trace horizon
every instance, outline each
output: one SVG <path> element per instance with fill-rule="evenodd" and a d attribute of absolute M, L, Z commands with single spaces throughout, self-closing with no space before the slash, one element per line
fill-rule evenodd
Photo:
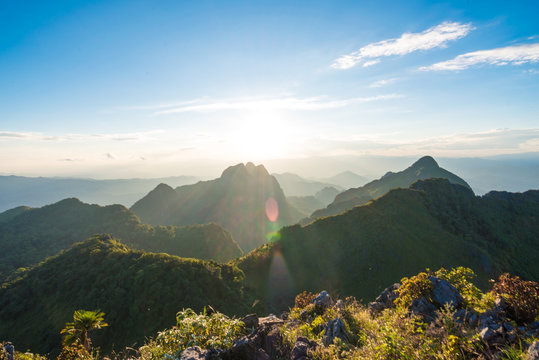
<path fill-rule="evenodd" d="M 374 3 L 318 1 L 306 5 L 283 2 L 203 2 L 87 1 L 43 3 L 37 1 L 30 7 L 15 3 L 5 4 L 0 17 L 0 90 L 0 174 L 108 179 L 129 178 L 152 178 L 187 175 L 209 177 L 219 174 L 226 166 L 249 161 L 266 166 L 271 173 L 289 171 L 312 178 L 317 166 L 300 164 L 318 159 L 329 176 L 348 170 L 373 179 L 382 169 L 363 169 L 342 159 L 372 157 L 407 159 L 430 155 L 437 159 L 465 159 L 507 157 L 539 159 L 539 26 L 534 16 L 539 5 L 531 0 L 515 4 L 497 1 L 486 4 L 472 1 L 432 3 L 427 1 L 393 2 L 382 7 Z"/>

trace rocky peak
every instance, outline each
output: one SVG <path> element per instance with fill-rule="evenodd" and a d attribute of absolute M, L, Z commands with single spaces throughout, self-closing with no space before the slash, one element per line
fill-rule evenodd
<path fill-rule="evenodd" d="M 418 169 L 423 168 L 439 168 L 439 166 L 432 156 L 424 156 L 415 162 L 411 167 L 412 168 Z"/>

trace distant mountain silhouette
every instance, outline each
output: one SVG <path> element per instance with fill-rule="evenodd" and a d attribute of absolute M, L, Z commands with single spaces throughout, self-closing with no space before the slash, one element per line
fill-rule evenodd
<path fill-rule="evenodd" d="M 264 244 L 268 235 L 283 226 L 297 222 L 302 216 L 298 210 L 289 205 L 283 192 L 276 179 L 261 165 L 256 166 L 250 163 L 232 166 L 224 170 L 220 178 L 208 181 L 202 181 L 192 185 L 186 185 L 173 189 L 165 184 L 161 184 L 132 206 L 131 210 L 145 223 L 165 225 L 178 225 L 201 224 L 211 222 L 218 223 L 230 232 L 244 251 L 249 251 L 260 245 Z"/>
<path fill-rule="evenodd" d="M 358 187 L 363 185 L 367 183 L 368 179 L 365 177 L 357 174 L 351 171 L 345 171 L 334 176 L 326 178 L 320 180 L 326 182 L 342 187 L 344 189 L 348 189 Z"/>
<path fill-rule="evenodd" d="M 77 178 L 33 177 L 11 176 L 0 176 L 0 212 L 22 205 L 38 207 L 57 202 L 63 199 L 74 197 L 88 203 L 94 203 L 102 205 L 121 204 L 128 207 L 158 184 L 164 182 L 177 186 L 197 182 L 198 178 L 191 176 L 183 176 L 149 179 L 123 179 L 101 180 Z"/>
<path fill-rule="evenodd" d="M 531 190 L 523 193 L 492 192 L 477 198 L 468 187 L 451 183 L 446 179 L 418 180 L 407 189 L 395 189 L 370 203 L 338 215 L 319 219 L 306 226 L 295 225 L 284 227 L 273 242 L 250 253 L 235 262 L 244 270 L 249 288 L 256 293 L 256 298 L 271 299 L 273 293 L 288 287 L 290 296 L 304 290 L 315 291 L 326 289 L 338 294 L 351 295 L 370 301 L 384 288 L 425 268 L 465 266 L 472 268 L 478 275 L 479 283 L 485 288 L 488 281 L 503 272 L 509 272 L 530 280 L 539 281 L 539 190 Z M 277 311 L 281 304 L 291 302 L 291 298 L 269 304 L 271 311 Z M 418 168 L 424 168 L 422 164 L 433 165 L 431 159 L 424 159 Z M 274 264 L 287 264 L 284 270 Z M 272 278 L 280 279 L 271 283 Z"/>
<path fill-rule="evenodd" d="M 335 200 L 324 209 L 317 210 L 307 219 L 303 220 L 302 223 L 307 223 L 318 218 L 337 214 L 350 209 L 358 205 L 362 205 L 382 195 L 395 188 L 408 188 L 414 181 L 431 178 L 443 178 L 447 179 L 452 183 L 463 185 L 471 190 L 470 186 L 462 179 L 456 175 L 438 166 L 437 162 L 431 156 L 425 156 L 418 160 L 408 168 L 400 172 L 387 172 L 384 176 L 377 180 L 372 181 L 361 187 L 347 190 L 336 196 Z"/>
<path fill-rule="evenodd" d="M 309 216 L 312 212 L 316 210 L 324 207 L 331 203 L 335 199 L 336 195 L 340 193 L 340 191 L 333 187 L 326 187 L 321 190 L 317 192 L 314 196 L 291 196 L 287 197 L 290 204 L 291 204 L 299 210 L 305 215 L 303 216 Z"/>
<path fill-rule="evenodd" d="M 185 257 L 226 261 L 241 255 L 242 251 L 228 232 L 216 224 L 180 227 L 164 227 L 144 225 L 131 211 L 121 205 L 102 206 L 85 204 L 73 197 L 41 208 L 32 209 L 23 207 L 12 209 L 0 214 L 0 278 L 17 268 L 29 266 L 70 247 L 75 242 L 82 241 L 92 235 L 102 233 L 110 233 L 126 244 L 139 249 L 156 252 L 164 252 Z"/>
<path fill-rule="evenodd" d="M 348 188 L 330 182 L 306 179 L 295 174 L 291 173 L 274 174 L 271 174 L 276 178 L 287 197 L 294 196 L 298 197 L 313 196 L 318 192 L 327 187 L 333 187 L 340 191 L 347 189 Z"/>

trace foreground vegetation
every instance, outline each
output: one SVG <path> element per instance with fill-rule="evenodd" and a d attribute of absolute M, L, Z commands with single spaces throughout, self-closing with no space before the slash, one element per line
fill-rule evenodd
<path fill-rule="evenodd" d="M 256 334 L 264 333 L 264 325 L 252 327 L 241 321 L 214 311 L 197 313 L 189 308 L 176 313 L 176 326 L 161 331 L 137 349 L 130 348 L 111 354 L 109 358 L 136 358 L 145 360 L 168 359 L 179 359 L 185 349 L 194 349 L 204 354 L 206 359 L 249 359 L 246 349 L 237 350 L 246 344 L 260 347 L 251 351 L 266 354 L 268 359 L 299 359 L 301 351 L 312 360 L 349 359 L 406 359 L 459 360 L 476 359 L 525 360 L 528 346 L 539 336 L 539 284 L 503 274 L 488 293 L 482 293 L 471 281 L 475 275 L 469 268 L 457 268 L 450 270 L 441 269 L 433 273 L 427 271 L 408 278 L 403 278 L 396 294 L 395 304 L 381 311 L 362 305 L 353 297 L 335 302 L 327 295 L 304 292 L 295 297 L 295 305 L 279 320 L 270 326 L 274 334 L 263 342 L 249 344 Z M 459 318 L 458 309 L 449 304 L 437 309 L 431 319 L 411 310 L 411 303 L 421 298 L 429 299 L 434 296 L 432 282 L 427 279 L 434 277 L 448 281 L 463 297 L 462 309 L 466 309 L 466 313 L 478 313 L 480 320 L 504 303 L 503 321 L 515 329 L 516 338 L 495 342 L 487 341 L 481 328 L 481 320 L 475 323 Z M 87 335 L 82 336 L 82 329 L 97 329 L 106 325 L 98 312 L 86 312 L 85 316 L 94 320 L 88 325 L 77 325 L 77 317 L 85 314 L 80 311 L 75 313 L 74 323 L 68 323 L 63 332 L 78 335 L 64 338 L 64 346 L 58 360 L 75 359 L 97 359 L 102 357 L 97 349 L 88 348 Z M 19 353 L 18 359 L 30 359 L 35 355 Z M 341 324 L 332 328 L 329 324 Z"/>

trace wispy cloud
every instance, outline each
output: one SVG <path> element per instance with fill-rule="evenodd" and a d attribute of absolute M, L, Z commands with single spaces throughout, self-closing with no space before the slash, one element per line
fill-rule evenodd
<path fill-rule="evenodd" d="M 419 33 L 404 33 L 398 38 L 385 40 L 369 44 L 350 54 L 342 56 L 336 60 L 331 66 L 337 69 L 347 69 L 363 62 L 363 66 L 370 66 L 379 63 L 382 57 L 397 55 L 404 55 L 421 50 L 427 50 L 440 47 L 445 47 L 447 42 L 459 39 L 467 35 L 473 28 L 471 24 L 464 24 L 456 22 L 445 22 Z"/>
<path fill-rule="evenodd" d="M 153 139 L 157 135 L 164 132 L 161 130 L 151 130 L 151 131 L 127 133 L 103 134 L 72 134 L 50 135 L 41 133 L 27 132 L 14 132 L 0 131 L 0 141 L 100 141 L 107 140 L 116 141 L 145 141 Z"/>
<path fill-rule="evenodd" d="M 160 115 L 176 113 L 199 112 L 207 112 L 233 110 L 286 110 L 309 111 L 332 109 L 358 104 L 376 101 L 394 99 L 404 97 L 400 94 L 386 94 L 367 97 L 360 97 L 336 100 L 331 100 L 324 96 L 301 98 L 290 96 L 270 98 L 244 98 L 213 100 L 209 99 L 201 100 L 185 105 L 159 111 L 155 113 Z"/>
<path fill-rule="evenodd" d="M 539 61 L 539 43 L 534 44 L 529 44 L 510 46 L 486 50 L 475 51 L 460 55 L 451 60 L 441 62 L 425 67 L 421 67 L 420 70 L 429 71 L 454 71 L 463 70 L 475 65 L 479 65 L 483 64 L 503 66 L 504 65 L 520 65 L 526 63 L 534 63 Z"/>
<path fill-rule="evenodd" d="M 395 78 L 390 78 L 388 79 L 384 79 L 376 81 L 370 84 L 369 87 L 374 88 L 378 88 L 386 86 L 395 82 L 399 79 Z"/>

